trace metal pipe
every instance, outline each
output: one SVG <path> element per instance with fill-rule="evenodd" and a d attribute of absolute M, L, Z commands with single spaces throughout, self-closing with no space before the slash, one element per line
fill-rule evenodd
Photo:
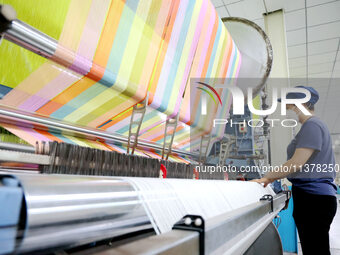
<path fill-rule="evenodd" d="M 127 145 L 128 139 L 126 136 L 122 136 L 118 134 L 109 133 L 105 131 L 97 129 L 85 127 L 63 122 L 54 119 L 48 118 L 17 110 L 4 106 L 0 106 L 0 122 L 24 126 L 29 127 L 33 127 L 39 129 L 53 131 L 62 132 L 73 135 L 94 140 L 102 140 L 113 143 L 118 142 Z M 159 144 L 144 140 L 140 139 L 139 140 L 137 147 L 142 148 L 149 148 L 161 151 L 163 147 Z M 190 152 L 185 151 L 177 149 L 172 149 L 172 151 L 181 155 L 194 156 L 198 156 Z"/>
<path fill-rule="evenodd" d="M 152 231 L 152 226 L 139 197 L 138 193 L 128 181 L 117 178 L 62 175 L 13 174 L 3 173 L 0 176 L 10 176 L 18 180 L 23 190 L 25 205 L 23 215 L 27 215 L 24 223 L 25 227 L 17 247 L 16 252 L 20 253 L 53 248 L 63 248 L 85 244 L 147 229 Z M 12 201 L 5 201 L 9 203 Z"/>
<path fill-rule="evenodd" d="M 35 153 L 35 148 L 33 146 L 21 144 L 12 143 L 4 142 L 0 142 L 0 150 L 18 151 L 21 152 L 31 153 Z"/>
<path fill-rule="evenodd" d="M 9 24 L 9 28 L 3 33 L 4 38 L 16 44 L 29 50 L 46 58 L 51 58 L 54 54 L 57 48 L 58 42 L 54 39 L 50 37 L 36 29 L 23 22 L 19 20 L 14 20 Z"/>
<path fill-rule="evenodd" d="M 50 156 L 46 155 L 44 155 L 29 153 L 20 152 L 16 151 L 0 150 L 0 161 L 7 162 L 14 162 L 30 164 L 47 165 L 49 165 L 51 161 Z"/>

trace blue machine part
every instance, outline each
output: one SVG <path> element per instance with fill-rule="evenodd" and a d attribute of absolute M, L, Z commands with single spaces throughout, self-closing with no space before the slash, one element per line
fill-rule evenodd
<path fill-rule="evenodd" d="M 6 94 L 12 90 L 13 89 L 9 87 L 4 85 L 0 84 L 0 99 L 4 97 Z"/>
<path fill-rule="evenodd" d="M 281 182 L 280 180 L 278 180 L 274 181 L 271 185 L 271 186 L 275 193 L 278 193 L 282 191 L 282 187 Z"/>
<path fill-rule="evenodd" d="M 14 252 L 15 244 L 16 240 L 17 230 L 19 223 L 20 216 L 22 203 L 23 199 L 23 192 L 18 181 L 12 177 L 4 176 L 0 176 L 0 202 L 1 208 L 5 208 L 5 210 L 0 210 L 0 254 L 6 254 Z"/>
<path fill-rule="evenodd" d="M 293 195 L 290 199 L 289 204 L 287 209 L 282 211 L 278 214 L 281 219 L 281 223 L 278 228 L 278 231 L 280 235 L 283 247 L 283 251 L 291 253 L 297 253 L 298 252 L 297 239 L 297 233 L 296 226 L 294 220 L 292 216 L 293 210 Z M 288 188 L 291 190 L 291 187 Z"/>
<path fill-rule="evenodd" d="M 225 134 L 236 138 L 236 144 L 232 146 L 231 153 L 235 152 L 235 156 L 241 156 L 254 155 L 255 151 L 253 129 L 252 127 L 248 125 L 248 121 L 252 119 L 252 114 L 247 106 L 245 106 L 244 115 L 231 115 L 225 128 Z M 238 170 L 243 166 L 255 166 L 254 160 L 247 158 L 249 159 L 226 159 L 225 165 L 235 166 Z M 209 155 L 207 163 L 210 164 L 218 164 L 218 157 L 220 150 L 220 142 L 213 143 L 213 145 Z M 253 173 L 247 173 L 244 178 L 251 179 L 258 178 L 261 176 L 257 172 Z M 245 129 L 241 130 L 240 125 L 242 126 L 245 122 L 246 126 Z"/>
<path fill-rule="evenodd" d="M 249 107 L 245 107 L 244 115 L 231 115 L 229 123 L 226 126 L 225 133 L 228 134 L 235 136 L 236 138 L 237 155 L 252 155 L 255 153 L 254 144 L 253 128 L 250 126 L 248 126 L 247 122 L 252 119 L 252 115 L 248 108 Z M 246 123 L 246 128 L 244 133 L 240 131 L 240 126 L 244 123 Z M 236 124 L 239 123 L 241 124 Z"/>

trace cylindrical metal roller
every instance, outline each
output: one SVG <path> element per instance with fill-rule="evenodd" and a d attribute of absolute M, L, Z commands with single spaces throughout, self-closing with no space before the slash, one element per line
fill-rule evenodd
<path fill-rule="evenodd" d="M 4 38 L 14 43 L 31 51 L 44 57 L 49 58 L 53 56 L 56 50 L 57 46 L 57 41 L 25 23 L 19 20 L 15 20 L 9 23 L 9 27 L 4 34 Z"/>
<path fill-rule="evenodd" d="M 21 174 L 11 175 L 18 180 L 24 192 L 24 199 L 25 205 L 22 214 L 27 216 L 22 218 L 23 222 L 20 223 L 25 226 L 16 250 L 19 252 L 30 252 L 37 249 L 41 250 L 59 247 L 69 247 L 89 243 L 100 240 L 111 238 L 133 232 L 152 228 L 149 219 L 146 214 L 137 192 L 129 182 L 116 178 L 51 175 Z"/>

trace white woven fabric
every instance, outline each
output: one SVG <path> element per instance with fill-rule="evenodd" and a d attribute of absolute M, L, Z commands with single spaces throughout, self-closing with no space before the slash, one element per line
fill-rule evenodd
<path fill-rule="evenodd" d="M 275 194 L 270 187 L 264 188 L 260 185 L 256 183 L 239 181 L 209 180 L 170 179 L 144 178 L 124 178 L 132 183 L 139 192 L 139 196 L 152 223 L 157 234 L 164 233 L 171 230 L 174 224 L 187 214 L 201 215 L 204 219 L 208 219 L 223 213 L 228 212 L 258 201 L 265 194 Z"/>

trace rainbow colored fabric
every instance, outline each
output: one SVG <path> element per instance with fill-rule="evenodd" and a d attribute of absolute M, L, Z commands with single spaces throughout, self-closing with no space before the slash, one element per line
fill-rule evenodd
<path fill-rule="evenodd" d="M 208 102 L 210 116 L 203 116 L 198 113 L 201 90 L 194 94 L 190 92 L 190 78 L 204 78 L 208 77 L 231 78 L 237 77 L 241 62 L 241 55 L 213 6 L 209 0 L 125 0 L 26 0 L 0 0 L 0 3 L 9 3 L 18 11 L 18 18 L 58 40 L 58 48 L 50 62 L 5 40 L 0 47 L 0 54 L 3 60 L 0 64 L 0 85 L 1 104 L 22 110 L 81 125 L 119 133 L 127 136 L 133 106 L 144 99 L 149 92 L 149 101 L 140 134 L 140 138 L 163 144 L 165 120 L 180 114 L 174 142 L 176 148 L 187 150 L 198 145 L 202 134 L 213 132 L 214 138 L 223 135 L 223 128 L 213 130 L 212 119 L 227 115 L 230 108 L 230 96 L 228 91 L 220 91 L 223 106 Z M 36 140 L 45 141 L 54 140 L 113 150 L 121 150 L 118 146 L 89 141 L 82 141 L 77 138 L 9 125 L 3 126 L 33 145 Z M 194 110 L 190 104 L 190 100 L 196 101 Z"/>

